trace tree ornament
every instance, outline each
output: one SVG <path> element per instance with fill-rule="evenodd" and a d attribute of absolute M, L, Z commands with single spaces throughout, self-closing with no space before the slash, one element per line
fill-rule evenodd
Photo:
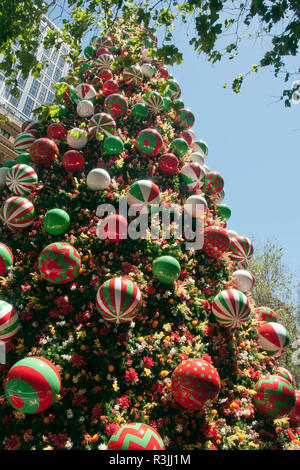
<path fill-rule="evenodd" d="M 288 332 L 283 325 L 273 322 L 267 322 L 258 328 L 258 343 L 267 354 L 268 356 L 272 356 L 276 359 L 280 357 L 287 349 L 289 345 L 290 341 L 290 337 Z"/>
<path fill-rule="evenodd" d="M 142 75 L 148 79 L 149 79 L 153 76 L 155 72 L 155 68 L 152 65 L 145 63 L 141 65 L 141 69 Z"/>
<path fill-rule="evenodd" d="M 113 94 L 106 97 L 104 103 L 104 110 L 109 114 L 110 114 L 115 117 L 122 117 L 126 114 L 127 110 L 127 101 L 125 97 L 120 94 Z"/>
<path fill-rule="evenodd" d="M 251 240 L 246 237 L 242 237 L 238 236 L 231 239 L 230 252 L 230 258 L 234 261 L 248 261 L 253 255 L 253 246 Z"/>
<path fill-rule="evenodd" d="M 62 158 L 62 165 L 65 169 L 66 170 L 70 172 L 82 171 L 84 168 L 85 164 L 85 160 L 82 154 L 79 152 L 75 150 L 70 150 L 66 152 L 65 152 Z"/>
<path fill-rule="evenodd" d="M 11 168 L 16 164 L 16 160 L 8 160 L 3 163 L 3 167 L 7 168 L 7 169 Z"/>
<path fill-rule="evenodd" d="M 224 181 L 222 177 L 219 173 L 209 171 L 206 175 L 206 179 L 205 184 L 203 190 L 209 195 L 215 195 L 219 193 L 223 190 L 224 185 Z"/>
<path fill-rule="evenodd" d="M 149 111 L 145 104 L 143 103 L 136 103 L 132 109 L 131 115 L 135 117 L 142 120 L 146 119 L 149 113 Z"/>
<path fill-rule="evenodd" d="M 32 202 L 25 198 L 16 196 L 8 199 L 3 203 L 0 213 L 0 217 L 3 222 L 11 231 L 20 230 L 29 226 L 33 223 L 35 215 L 35 211 Z"/>
<path fill-rule="evenodd" d="M 94 191 L 102 190 L 106 189 L 109 185 L 111 181 L 110 175 L 109 174 L 106 170 L 98 168 L 95 168 L 90 171 L 87 176 L 87 184 L 88 188 Z"/>
<path fill-rule="evenodd" d="M 295 404 L 289 414 L 290 420 L 290 424 L 294 427 L 300 427 L 300 391 L 295 390 Z"/>
<path fill-rule="evenodd" d="M 221 386 L 221 382 L 218 372 L 215 367 L 206 361 L 200 358 L 198 359 L 188 359 L 180 363 L 175 369 L 172 375 L 171 381 L 172 393 L 174 398 L 179 405 L 184 408 L 190 410 L 202 410 L 208 406 L 216 400 L 219 394 Z"/>
<path fill-rule="evenodd" d="M 110 95 L 116 93 L 118 93 L 119 89 L 119 85 L 117 81 L 115 80 L 106 80 L 103 85 L 103 87 L 102 89 L 104 94 L 106 95 Z"/>
<path fill-rule="evenodd" d="M 172 100 L 169 98 L 165 96 L 163 98 L 163 110 L 167 112 L 169 112 L 171 108 Z"/>
<path fill-rule="evenodd" d="M 13 266 L 13 264 L 14 260 L 13 255 L 10 249 L 6 244 L 0 243 L 0 276 L 4 276 L 6 275 L 9 268 Z"/>
<path fill-rule="evenodd" d="M 294 379 L 290 371 L 285 368 L 281 367 L 277 367 L 276 370 L 276 375 L 282 377 L 287 380 L 293 385 L 294 385 Z"/>
<path fill-rule="evenodd" d="M 217 210 L 218 215 L 222 220 L 227 221 L 230 219 L 231 215 L 231 210 L 227 205 L 223 204 L 219 204 Z"/>
<path fill-rule="evenodd" d="M 223 201 L 225 196 L 225 192 L 224 189 L 221 191 L 217 194 L 216 194 L 214 199 L 216 204 L 219 205 L 221 205 L 222 201 Z M 231 214 L 231 210 L 228 208 L 229 210 L 227 216 L 228 214 L 229 216 L 229 212 L 230 210 L 230 216 Z M 222 207 L 221 210 L 222 212 Z M 225 206 L 227 207 L 229 206 Z"/>
<path fill-rule="evenodd" d="M 81 257 L 75 248 L 69 244 L 62 242 L 55 242 L 44 248 L 41 253 L 39 259 L 39 269 L 44 279 L 54 284 L 63 284 L 71 282 L 79 275 L 81 264 Z"/>
<path fill-rule="evenodd" d="M 75 89 L 75 93 L 77 97 L 77 101 L 82 100 L 90 100 L 95 101 L 97 93 L 93 86 L 87 83 L 82 83 L 78 85 L 77 85 Z"/>
<path fill-rule="evenodd" d="M 27 121 L 23 122 L 21 128 L 23 133 L 30 133 L 36 138 L 38 137 L 39 133 L 39 123 L 35 121 L 31 120 L 25 120 Z"/>
<path fill-rule="evenodd" d="M 243 323 L 247 322 L 250 318 L 251 312 L 250 304 L 248 298 L 241 292 L 235 289 L 227 289 L 218 294 L 214 299 L 212 306 L 212 312 L 217 322 L 223 326 L 229 328 L 237 328 L 241 327 Z"/>
<path fill-rule="evenodd" d="M 244 270 L 236 270 L 232 275 L 232 280 L 235 285 L 236 288 L 244 293 L 251 290 L 253 288 L 255 281 L 255 279 L 252 273 L 248 271 Z"/>
<path fill-rule="evenodd" d="M 260 379 L 255 386 L 256 393 L 253 397 L 254 404 L 259 412 L 268 418 L 275 419 L 281 418 L 288 415 L 295 405 L 296 399 L 295 391 L 291 383 L 280 376 L 274 375 L 269 375 Z"/>
<path fill-rule="evenodd" d="M 232 230 L 227 230 L 227 233 L 231 241 L 234 237 L 235 238 L 238 237 L 238 233 Z"/>
<path fill-rule="evenodd" d="M 151 92 L 151 94 L 149 97 L 145 96 L 143 97 L 143 101 L 147 108 L 152 114 L 156 115 L 162 112 L 163 110 L 163 99 L 159 93 L 155 92 Z"/>
<path fill-rule="evenodd" d="M 189 160 L 191 162 L 197 163 L 202 166 L 204 165 L 204 156 L 199 153 L 195 152 L 190 155 Z"/>
<path fill-rule="evenodd" d="M 177 123 L 180 127 L 184 129 L 188 129 L 192 127 L 193 126 L 195 121 L 195 117 L 191 110 L 183 108 L 176 114 L 176 118 L 175 119 Z"/>
<path fill-rule="evenodd" d="M 182 167 L 181 171 L 180 169 L 180 174 L 183 180 L 187 187 L 188 191 L 199 189 L 204 185 L 206 176 L 204 171 L 202 167 L 197 163 L 191 162 L 193 163 L 188 163 Z"/>
<path fill-rule="evenodd" d="M 124 69 L 123 74 L 123 79 L 126 84 L 126 85 L 133 86 L 137 86 L 137 87 L 141 85 L 143 78 L 143 74 L 141 70 L 138 66 L 131 66 L 128 68 Z"/>
<path fill-rule="evenodd" d="M 209 226 L 204 229 L 204 243 L 202 249 L 202 251 L 211 257 L 215 258 L 219 258 L 228 251 L 230 244 L 230 240 L 225 229 L 217 226 Z"/>
<path fill-rule="evenodd" d="M 63 87 L 65 90 L 63 94 L 61 95 L 59 90 L 57 90 L 56 95 L 57 99 L 63 99 L 63 100 L 65 104 L 74 103 L 78 100 L 78 98 L 74 89 L 73 86 L 68 83 L 62 82 L 60 84 L 65 86 Z"/>
<path fill-rule="evenodd" d="M 125 217 L 117 214 L 113 214 L 106 217 L 100 221 L 97 227 L 97 234 L 98 238 L 104 240 L 106 239 L 112 242 L 118 242 L 127 238 L 128 230 L 128 223 Z"/>
<path fill-rule="evenodd" d="M 49 361 L 46 358 L 30 356 L 18 361 L 8 372 L 5 382 L 5 394 L 10 405 L 18 411 L 27 414 L 34 414 L 42 412 L 51 406 L 54 402 L 61 388 L 61 381 L 58 369 Z"/>
<path fill-rule="evenodd" d="M 9 169 L 6 178 L 6 182 L 8 189 L 18 196 L 28 195 L 35 189 L 38 182 L 38 177 L 34 169 L 27 165 L 22 164 L 18 164 Z"/>
<path fill-rule="evenodd" d="M 16 159 L 16 163 L 19 164 L 25 164 L 30 166 L 31 162 L 32 164 L 31 160 L 30 153 L 26 152 L 22 152 L 24 153 L 19 154 Z"/>
<path fill-rule="evenodd" d="M 188 145 L 186 141 L 182 138 L 175 138 L 171 143 L 169 151 L 173 153 L 178 157 L 183 158 L 186 154 L 188 151 Z"/>
<path fill-rule="evenodd" d="M 162 137 L 159 132 L 154 129 L 144 129 L 138 134 L 136 144 L 137 149 L 143 154 L 149 156 L 154 156 L 158 154 L 163 146 L 163 142 Z"/>
<path fill-rule="evenodd" d="M 174 257 L 165 255 L 167 256 L 162 256 L 154 260 L 152 266 L 152 272 L 155 278 L 159 280 L 163 284 L 170 285 L 174 283 L 178 278 L 180 274 L 181 268 L 179 263 Z"/>
<path fill-rule="evenodd" d="M 92 138 L 98 139 L 98 134 L 106 136 L 114 135 L 116 131 L 116 124 L 112 116 L 106 113 L 99 113 L 94 115 L 88 123 L 88 127 L 89 137 Z"/>
<path fill-rule="evenodd" d="M 56 208 L 49 210 L 46 214 L 43 219 L 43 224 L 44 228 L 49 234 L 54 235 L 60 235 L 64 234 L 67 230 L 70 224 L 70 218 L 67 212 L 61 209 Z"/>
<path fill-rule="evenodd" d="M 277 322 L 277 316 L 276 314 L 271 308 L 262 306 L 263 307 L 259 307 L 254 310 L 254 314 L 255 314 L 258 320 L 266 322 Z"/>
<path fill-rule="evenodd" d="M 176 173 L 177 171 L 179 162 L 177 157 L 174 154 L 170 153 L 166 153 L 161 156 L 158 161 L 158 166 L 161 171 L 166 175 L 172 175 Z"/>
<path fill-rule="evenodd" d="M 153 61 L 153 57 L 149 55 L 147 54 L 149 54 L 149 50 L 145 48 L 143 50 L 142 48 L 141 54 L 141 58 L 142 62 L 146 63 L 150 63 L 150 65 Z"/>
<path fill-rule="evenodd" d="M 96 300 L 97 307 L 103 318 L 109 322 L 116 323 L 117 325 L 121 323 L 131 322 L 136 317 L 138 309 L 142 301 L 141 293 L 137 284 L 124 277 L 117 277 L 104 282 L 98 290 Z"/>
<path fill-rule="evenodd" d="M 174 99 L 179 98 L 181 94 L 181 89 L 179 84 L 175 79 L 171 79 L 171 78 L 167 80 L 167 82 L 169 86 L 169 88 L 166 94 L 166 96 L 167 96 Z"/>
<path fill-rule="evenodd" d="M 184 210 L 191 216 L 195 218 L 196 217 L 200 217 L 204 215 L 207 211 L 208 207 L 207 202 L 203 196 L 197 195 L 193 195 L 189 197 L 188 197 L 184 205 Z"/>
<path fill-rule="evenodd" d="M 95 65 L 99 72 L 100 71 L 110 69 L 114 61 L 114 59 L 113 55 L 109 54 L 101 54 L 97 59 L 95 63 Z"/>
<path fill-rule="evenodd" d="M 165 450 L 165 446 L 161 437 L 152 427 L 143 423 L 130 423 L 122 426 L 110 439 L 108 443 L 108 450 L 129 450 L 133 451 L 140 450 Z"/>
<path fill-rule="evenodd" d="M 103 145 L 103 151 L 108 155 L 118 155 L 124 151 L 124 145 L 122 139 L 118 136 L 113 136 L 111 135 L 104 140 Z"/>
<path fill-rule="evenodd" d="M 127 199 L 128 205 L 133 207 L 137 211 L 141 211 L 145 212 L 147 210 L 149 213 L 151 210 L 151 204 L 159 204 L 161 197 L 160 191 L 157 185 L 155 185 L 152 181 L 148 180 L 138 180 L 130 186 L 129 190 L 127 194 Z"/>
<path fill-rule="evenodd" d="M 92 101 L 84 99 L 84 100 L 79 101 L 77 104 L 76 110 L 78 115 L 81 117 L 86 118 L 92 116 L 94 113 L 94 105 L 92 102 Z"/>
<path fill-rule="evenodd" d="M 87 144 L 88 140 L 88 136 L 87 132 L 83 129 L 78 128 L 74 128 L 70 130 L 69 129 L 67 136 L 67 142 L 70 147 L 78 150 L 82 148 Z"/>
<path fill-rule="evenodd" d="M 159 73 L 161 77 L 162 78 L 166 80 L 167 80 L 169 75 L 168 71 L 166 67 L 162 67 L 159 69 Z"/>
<path fill-rule="evenodd" d="M 113 74 L 111 70 L 107 69 L 102 69 L 104 70 L 100 70 L 97 75 L 99 79 L 100 79 L 104 82 L 108 80 L 112 80 L 113 78 Z"/>
<path fill-rule="evenodd" d="M 47 131 L 47 137 L 55 142 L 66 141 L 67 137 L 67 132 L 63 124 L 59 123 L 52 123 L 48 126 Z"/>
<path fill-rule="evenodd" d="M 208 153 L 208 145 L 202 140 L 195 140 L 192 145 L 192 148 L 193 152 L 201 153 L 204 156 L 202 157 L 206 157 Z"/>
<path fill-rule="evenodd" d="M 19 328 L 19 319 L 18 315 L 10 304 L 0 299 L 0 341 L 5 342 L 9 342 L 14 337 L 17 332 Z"/>
<path fill-rule="evenodd" d="M 41 167 L 47 168 L 55 161 L 55 156 L 59 154 L 58 148 L 55 142 L 48 138 L 41 138 L 34 141 L 34 142 L 30 148 L 30 152 L 31 160 L 37 165 Z"/>
<path fill-rule="evenodd" d="M 84 52 L 85 57 L 89 59 L 90 57 L 91 59 L 95 52 L 95 50 L 92 46 L 88 45 L 90 46 L 85 47 Z"/>
<path fill-rule="evenodd" d="M 26 133 L 22 133 L 17 135 L 14 142 L 14 148 L 17 153 L 21 153 L 31 148 L 32 145 L 35 141 L 36 139 L 37 138 L 30 133 L 28 132 Z"/>

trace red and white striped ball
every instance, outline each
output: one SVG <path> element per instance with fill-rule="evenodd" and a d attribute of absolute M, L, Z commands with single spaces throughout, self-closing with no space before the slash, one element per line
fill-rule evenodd
<path fill-rule="evenodd" d="M 258 328 L 258 343 L 267 354 L 275 358 L 279 358 L 287 349 L 289 345 L 290 341 L 290 337 L 288 332 L 283 325 L 273 322 L 269 322 L 264 324 Z"/>
<path fill-rule="evenodd" d="M 252 273 L 248 271 L 244 270 L 236 270 L 232 275 L 232 280 L 235 287 L 239 290 L 243 292 L 245 292 L 249 291 L 253 288 L 255 281 L 255 279 Z"/>

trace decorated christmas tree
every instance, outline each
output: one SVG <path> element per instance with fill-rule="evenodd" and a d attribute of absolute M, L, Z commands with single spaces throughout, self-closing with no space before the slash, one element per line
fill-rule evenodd
<path fill-rule="evenodd" d="M 0 266 L 0 338 L 6 349 L 6 363 L 0 366 L 2 388 L 0 398 L 1 412 L 0 442 L 3 449 L 174 449 L 178 450 L 225 449 L 292 449 L 300 446 L 300 396 L 290 372 L 277 366 L 277 360 L 288 348 L 290 336 L 269 307 L 254 308 L 250 293 L 255 281 L 246 264 L 254 252 L 251 240 L 226 228 L 231 209 L 223 203 L 225 184 L 221 175 L 207 166 L 208 146 L 192 131 L 195 115 L 180 99 L 180 86 L 156 54 L 157 39 L 154 32 L 128 19 L 121 19 L 92 39 L 69 73 L 57 86 L 55 102 L 39 109 L 37 121 L 27 121 L 15 142 L 18 158 L 0 170 L 2 184 Z"/>

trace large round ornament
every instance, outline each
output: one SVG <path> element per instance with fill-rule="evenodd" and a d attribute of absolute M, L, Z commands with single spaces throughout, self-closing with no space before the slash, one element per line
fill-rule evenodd
<path fill-rule="evenodd" d="M 61 388 L 61 381 L 58 369 L 49 361 L 41 357 L 26 357 L 15 364 L 8 372 L 5 382 L 5 394 L 8 401 L 16 410 L 26 414 L 34 414 L 42 412 L 51 406 L 54 402 Z"/>
<path fill-rule="evenodd" d="M 70 224 L 70 218 L 67 212 L 61 209 L 55 208 L 48 211 L 45 215 L 43 219 L 43 224 L 44 228 L 49 234 L 54 235 L 61 235 L 65 233 L 68 228 Z"/>
<path fill-rule="evenodd" d="M 86 118 L 92 116 L 94 113 L 94 105 L 91 100 L 85 100 L 78 101 L 76 109 L 78 116 Z"/>
<path fill-rule="evenodd" d="M 289 414 L 290 420 L 290 424 L 294 427 L 300 427 L 300 391 L 296 390 L 295 391 L 295 404 L 290 413 Z"/>
<path fill-rule="evenodd" d="M 236 231 L 232 230 L 227 230 L 227 233 L 231 241 L 234 237 L 235 238 L 238 237 L 238 233 Z"/>
<path fill-rule="evenodd" d="M 114 135 L 116 131 L 116 124 L 112 116 L 106 113 L 99 113 L 95 115 L 94 115 L 88 123 L 89 138 L 90 137 L 97 139 L 98 138 L 98 134 L 106 136 Z"/>
<path fill-rule="evenodd" d="M 50 139 L 46 138 L 42 138 L 35 140 L 30 149 L 30 155 L 33 162 L 39 166 L 47 168 L 54 162 L 55 156 L 59 154 L 58 148 L 55 142 Z"/>
<path fill-rule="evenodd" d="M 13 264 L 14 260 L 13 255 L 10 249 L 6 244 L 0 243 L 0 276 L 5 276 L 8 270 Z"/>
<path fill-rule="evenodd" d="M 204 186 L 204 190 L 207 194 L 211 195 L 220 193 L 223 189 L 224 185 L 224 181 L 222 177 L 219 173 L 209 171 L 206 175 L 206 181 Z"/>
<path fill-rule="evenodd" d="M 231 215 L 231 210 L 228 205 L 223 204 L 219 204 L 217 208 L 217 211 L 218 215 L 222 220 L 227 221 L 230 219 Z"/>
<path fill-rule="evenodd" d="M 104 240 L 108 240 L 112 242 L 118 242 L 127 238 L 128 230 L 128 223 L 125 217 L 117 214 L 113 214 L 106 217 L 100 221 L 97 227 L 97 235 L 99 239 Z"/>
<path fill-rule="evenodd" d="M 109 114 L 115 117 L 122 117 L 126 114 L 127 110 L 127 101 L 125 97 L 123 95 L 119 94 L 113 94 L 106 97 L 104 103 L 104 110 Z"/>
<path fill-rule="evenodd" d="M 138 285 L 127 278 L 119 277 L 118 278 L 114 278 L 104 282 L 98 290 L 96 300 L 96 304 L 99 311 L 105 320 L 117 324 L 129 322 L 133 320 L 136 317 L 138 308 L 143 300 Z"/>
<path fill-rule="evenodd" d="M 145 63 L 141 65 L 141 71 L 144 77 L 147 77 L 145 78 L 149 79 L 153 76 L 155 72 L 155 68 L 150 64 Z"/>
<path fill-rule="evenodd" d="M 194 162 L 197 163 L 202 166 L 204 165 L 204 159 L 203 154 L 202 156 L 199 152 L 195 152 L 190 155 L 189 160 L 190 162 Z"/>
<path fill-rule="evenodd" d="M 162 96 L 158 93 L 153 91 L 149 97 L 143 96 L 143 101 L 147 108 L 152 114 L 156 115 L 162 112 L 163 110 L 163 100 Z"/>
<path fill-rule="evenodd" d="M 135 117 L 142 120 L 146 119 L 149 113 L 149 111 L 145 104 L 143 103 L 136 103 L 132 109 L 131 114 Z"/>
<path fill-rule="evenodd" d="M 67 137 L 67 133 L 66 129 L 63 124 L 59 123 L 52 123 L 48 126 L 47 131 L 47 137 L 55 142 L 66 141 Z"/>
<path fill-rule="evenodd" d="M 180 97 L 181 93 L 181 89 L 179 83 L 174 79 L 168 79 L 167 82 L 169 86 L 169 88 L 166 94 L 168 96 L 175 99 Z"/>
<path fill-rule="evenodd" d="M 179 126 L 184 129 L 188 129 L 192 127 L 193 126 L 195 121 L 195 117 L 191 110 L 183 108 L 181 109 L 180 109 L 176 116 L 176 121 Z"/>
<path fill-rule="evenodd" d="M 28 121 L 23 122 L 21 128 L 23 133 L 31 133 L 36 139 L 38 136 L 39 132 L 38 127 L 39 129 L 39 123 L 35 121 L 30 120 L 26 120 Z"/>
<path fill-rule="evenodd" d="M 163 145 L 163 141 L 161 136 L 159 132 L 154 129 L 144 129 L 138 134 L 137 139 L 136 146 L 139 151 L 143 154 L 149 156 L 153 156 L 157 155 L 160 151 Z"/>
<path fill-rule="evenodd" d="M 162 155 L 159 159 L 158 164 L 159 169 L 165 174 L 163 175 L 171 175 L 177 172 L 179 162 L 177 157 L 173 154 L 171 153 L 167 153 Z"/>
<path fill-rule="evenodd" d="M 39 269 L 45 280 L 46 280 L 54 284 L 64 284 L 72 281 L 79 276 L 81 264 L 81 259 L 79 254 L 75 248 L 69 244 L 62 242 L 55 242 L 44 248 L 41 253 L 39 259 Z"/>
<path fill-rule="evenodd" d="M 155 278 L 159 280 L 163 284 L 170 285 L 174 283 L 178 278 L 180 274 L 181 268 L 179 263 L 174 257 L 166 255 L 167 256 L 162 256 L 154 260 L 152 266 L 152 272 Z"/>
<path fill-rule="evenodd" d="M 62 165 L 65 169 L 66 170 L 70 172 L 82 171 L 84 168 L 85 164 L 85 160 L 82 154 L 79 152 L 75 150 L 70 150 L 66 152 L 65 152 L 62 158 Z"/>
<path fill-rule="evenodd" d="M 208 362 L 202 359 L 188 359 L 179 364 L 175 369 L 172 375 L 171 381 L 172 393 L 176 402 L 184 408 L 190 410 L 201 410 L 216 400 L 220 391 L 221 383 L 218 371 Z"/>
<path fill-rule="evenodd" d="M 16 160 L 7 160 L 3 163 L 3 167 L 8 168 L 8 169 L 12 167 L 16 164 Z"/>
<path fill-rule="evenodd" d="M 237 236 L 231 239 L 230 252 L 230 258 L 235 261 L 241 262 L 242 261 L 249 261 L 253 254 L 253 246 L 251 240 L 249 239 L 250 238 Z"/>
<path fill-rule="evenodd" d="M 188 145 L 185 139 L 181 138 L 177 138 L 173 140 L 170 145 L 170 151 L 180 158 L 183 158 L 186 154 L 188 151 Z"/>
<path fill-rule="evenodd" d="M 224 326 L 229 328 L 233 328 L 240 327 L 241 325 L 249 320 L 251 314 L 251 310 L 249 301 L 247 297 L 241 292 L 235 289 L 228 289 L 219 293 L 214 299 L 212 306 L 212 312 L 217 322 Z"/>
<path fill-rule="evenodd" d="M 94 191 L 102 190 L 106 189 L 109 185 L 111 181 L 110 175 L 109 174 L 106 170 L 98 168 L 95 168 L 90 171 L 87 176 L 87 184 L 88 188 Z"/>
<path fill-rule="evenodd" d="M 225 193 L 224 189 L 217 194 L 215 196 L 214 200 L 215 202 L 218 206 L 221 205 L 221 204 L 225 197 Z M 230 210 L 230 214 L 231 216 L 231 212 Z M 221 210 L 222 212 L 222 209 Z"/>
<path fill-rule="evenodd" d="M 138 180 L 130 186 L 129 190 L 127 194 L 127 199 L 128 205 L 133 207 L 137 211 L 146 211 L 151 209 L 151 204 L 159 204 L 161 197 L 160 191 L 157 185 L 155 185 L 152 181 L 148 180 Z"/>
<path fill-rule="evenodd" d="M 108 450 L 129 450 L 133 451 L 142 450 L 164 450 L 165 448 L 163 441 L 160 435 L 153 428 L 148 425 L 141 423 L 130 423 L 122 426 L 110 439 L 108 443 Z"/>
<path fill-rule="evenodd" d="M 102 90 L 103 92 L 106 96 L 109 95 L 116 93 L 118 93 L 119 89 L 119 85 L 117 81 L 115 80 L 106 80 L 103 84 Z"/>
<path fill-rule="evenodd" d="M 192 145 L 192 148 L 193 152 L 197 152 L 201 153 L 204 157 L 206 157 L 208 153 L 208 145 L 202 140 L 195 140 Z"/>
<path fill-rule="evenodd" d="M 287 380 L 293 385 L 294 385 L 294 380 L 293 376 L 290 371 L 285 368 L 281 367 L 277 367 L 275 371 L 275 374 L 282 377 Z"/>
<path fill-rule="evenodd" d="M 72 128 L 74 129 L 69 130 L 67 136 L 67 142 L 70 147 L 78 150 L 82 148 L 87 144 L 88 140 L 88 135 L 86 131 L 86 130 L 78 128 Z"/>
<path fill-rule="evenodd" d="M 114 59 L 113 55 L 109 54 L 101 54 L 97 59 L 95 62 L 95 65 L 98 70 L 98 71 L 110 69 L 114 61 Z"/>
<path fill-rule="evenodd" d="M 33 143 L 36 139 L 36 137 L 32 135 L 33 134 L 26 132 L 28 133 L 22 133 L 17 135 L 14 142 L 14 148 L 17 153 L 21 153 L 25 151 L 31 147 Z"/>
<path fill-rule="evenodd" d="M 273 322 L 267 322 L 258 328 L 258 343 L 267 354 L 268 355 L 273 357 L 276 359 L 280 357 L 287 349 L 289 345 L 290 341 L 290 337 L 288 332 L 283 325 Z"/>
<path fill-rule="evenodd" d="M 8 199 L 3 203 L 0 213 L 0 217 L 3 222 L 7 227 L 13 231 L 17 230 L 21 230 L 29 226 L 33 223 L 35 215 L 35 210 L 32 202 L 25 198 L 16 196 Z"/>
<path fill-rule="evenodd" d="M 276 419 L 288 416 L 295 405 L 296 399 L 295 391 L 291 383 L 280 376 L 274 375 L 269 375 L 262 378 L 256 383 L 255 388 L 256 393 L 253 397 L 253 400 L 256 407 L 261 414 L 272 419 Z"/>
<path fill-rule="evenodd" d="M 8 342 L 14 337 L 18 330 L 19 326 L 19 319 L 18 315 L 10 304 L 0 299 L 0 341 L 4 342 Z"/>
<path fill-rule="evenodd" d="M 136 66 L 131 66 L 128 68 L 123 70 L 123 79 L 126 84 L 132 86 L 139 86 L 142 82 L 143 78 L 143 74 L 140 68 Z"/>
<path fill-rule="evenodd" d="M 249 291 L 253 288 L 255 281 L 255 279 L 252 273 L 248 271 L 244 270 L 236 270 L 232 275 L 232 280 L 238 290 L 245 292 Z"/>
<path fill-rule="evenodd" d="M 78 97 L 78 101 L 81 100 L 88 100 L 95 101 L 96 95 L 97 95 L 96 91 L 92 85 L 85 83 L 84 83 L 77 85 L 77 87 L 75 89 L 76 96 Z"/>
<path fill-rule="evenodd" d="M 201 217 L 207 212 L 207 208 L 208 208 L 207 202 L 203 196 L 197 195 L 193 195 L 188 198 L 187 199 L 184 205 L 184 210 L 191 216 L 195 218 L 196 217 Z"/>
<path fill-rule="evenodd" d="M 277 315 L 272 309 L 268 307 L 262 306 L 263 307 L 259 307 L 254 310 L 254 314 L 256 315 L 258 320 L 266 322 L 277 322 Z"/>
<path fill-rule="evenodd" d="M 216 226 L 212 226 L 204 228 L 204 241 L 202 251 L 211 257 L 216 258 L 220 258 L 224 253 L 228 251 L 230 244 L 230 240 L 228 236 L 226 231 L 222 227 Z"/>
<path fill-rule="evenodd" d="M 202 167 L 197 163 L 188 163 L 182 167 L 181 171 L 180 169 L 180 174 L 183 180 L 187 187 L 188 191 L 199 189 L 204 185 L 206 176 L 204 171 Z"/>
<path fill-rule="evenodd" d="M 114 155 L 118 155 L 124 151 L 124 144 L 122 140 L 119 136 L 111 135 L 107 137 L 106 138 L 103 143 L 103 149 L 104 153 L 111 156 Z"/>
<path fill-rule="evenodd" d="M 113 74 L 111 70 L 107 69 L 102 69 L 104 70 L 100 70 L 97 75 L 98 77 L 99 78 L 104 82 L 108 80 L 114 79 L 113 78 Z"/>
<path fill-rule="evenodd" d="M 38 181 L 38 177 L 34 169 L 27 165 L 22 164 L 18 164 L 9 169 L 6 178 L 6 182 L 8 189 L 18 196 L 28 195 L 34 190 L 36 186 Z"/>

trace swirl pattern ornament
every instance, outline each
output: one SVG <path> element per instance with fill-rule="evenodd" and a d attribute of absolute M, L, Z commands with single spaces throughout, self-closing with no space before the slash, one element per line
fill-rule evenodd
<path fill-rule="evenodd" d="M 113 118 L 110 114 L 104 113 L 99 113 L 95 115 L 94 115 L 88 123 L 87 128 L 88 126 L 89 137 L 93 138 L 98 139 L 98 133 L 106 135 L 104 136 L 114 135 L 116 131 L 116 124 Z"/>
<path fill-rule="evenodd" d="M 140 68 L 136 66 L 131 66 L 128 68 L 123 70 L 123 76 L 124 82 L 128 85 L 133 86 L 137 86 L 141 85 L 143 78 L 143 74 Z"/>
<path fill-rule="evenodd" d="M 10 168 L 7 174 L 6 179 L 6 183 L 10 191 L 19 196 L 27 195 L 31 193 L 35 188 L 38 181 L 38 177 L 34 169 L 28 165 L 22 164 L 18 164 Z"/>
<path fill-rule="evenodd" d="M 18 330 L 19 326 L 19 319 L 18 315 L 10 304 L 0 299 L 0 341 L 8 342 L 14 337 Z"/>
<path fill-rule="evenodd" d="M 9 229 L 13 231 L 17 230 L 21 230 L 31 225 L 33 222 L 35 215 L 35 210 L 32 202 L 25 198 L 21 197 L 13 197 L 6 200 L 3 205 L 0 212 L 0 218 Z"/>
<path fill-rule="evenodd" d="M 251 314 L 251 310 L 249 301 L 247 297 L 241 292 L 235 289 L 229 289 L 223 291 L 217 295 L 214 299 L 212 306 L 212 312 L 217 322 L 226 327 L 231 328 L 237 328 L 249 320 Z"/>

